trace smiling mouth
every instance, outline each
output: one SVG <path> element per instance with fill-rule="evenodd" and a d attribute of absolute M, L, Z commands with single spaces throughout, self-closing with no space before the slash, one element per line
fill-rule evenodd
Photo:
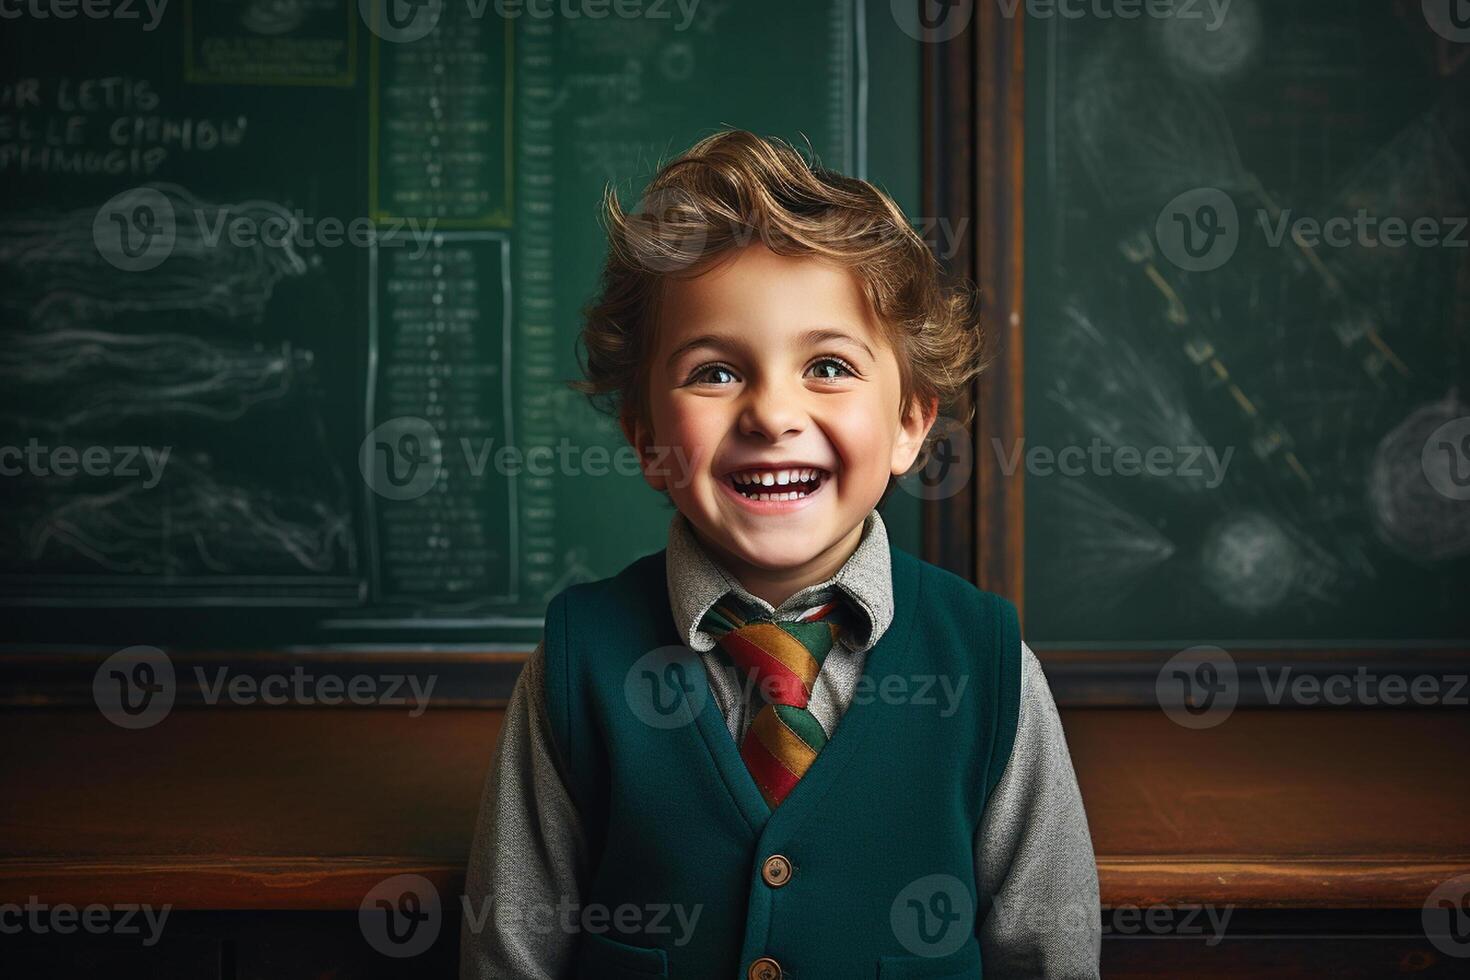
<path fill-rule="evenodd" d="M 801 468 L 796 470 L 776 471 L 748 471 L 729 474 L 724 479 L 738 492 L 749 499 L 761 501 L 776 501 L 800 499 L 815 493 L 831 474 L 827 471 L 813 468 Z"/>

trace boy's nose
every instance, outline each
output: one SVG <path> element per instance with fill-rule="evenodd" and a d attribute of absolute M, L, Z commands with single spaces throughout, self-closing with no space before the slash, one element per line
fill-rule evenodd
<path fill-rule="evenodd" d="M 739 426 L 741 433 L 773 440 L 803 431 L 806 417 L 799 393 L 791 391 L 789 387 L 777 384 L 765 384 L 749 391 L 741 410 Z"/>

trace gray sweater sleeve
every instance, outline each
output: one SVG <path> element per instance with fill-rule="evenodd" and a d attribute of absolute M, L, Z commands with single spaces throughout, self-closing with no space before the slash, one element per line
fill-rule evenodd
<path fill-rule="evenodd" d="M 1097 871 L 1088 825 L 1059 716 L 1041 665 L 1029 647 L 1022 643 L 1021 709 L 1011 758 L 988 803 L 975 842 L 977 880 L 982 894 L 990 897 L 992 904 L 981 924 L 982 955 L 987 977 L 1046 978 L 1050 980 L 1098 977 L 1101 933 Z"/>
<path fill-rule="evenodd" d="M 466 980 L 556 980 L 569 974 L 588 856 L 581 821 L 566 786 L 565 769 L 547 721 L 544 694 L 545 649 L 539 644 L 519 674 L 506 710 L 497 750 L 486 778 L 466 875 L 466 901 L 461 908 L 460 978 Z"/>

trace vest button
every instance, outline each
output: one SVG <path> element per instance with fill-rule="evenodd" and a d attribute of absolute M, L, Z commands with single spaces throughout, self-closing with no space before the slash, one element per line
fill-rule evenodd
<path fill-rule="evenodd" d="M 777 854 L 769 857 L 763 862 L 762 869 L 763 880 L 772 887 L 779 887 L 784 885 L 791 879 L 792 869 L 790 861 L 783 855 Z"/>
<path fill-rule="evenodd" d="M 776 960 L 768 957 L 761 957 L 751 963 L 747 972 L 748 980 L 779 980 L 782 975 L 782 968 Z"/>

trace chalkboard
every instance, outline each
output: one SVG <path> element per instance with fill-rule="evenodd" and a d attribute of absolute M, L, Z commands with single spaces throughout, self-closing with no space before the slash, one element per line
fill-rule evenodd
<path fill-rule="evenodd" d="M 1036 18 L 1027 23 L 1025 445 L 986 446 L 986 462 L 1026 479 L 1025 580 L 1028 637 L 1041 645 L 1165 648 L 1198 644 L 1394 647 L 1452 643 L 1470 637 L 1470 419 L 1466 339 L 1470 313 L 1470 92 L 1470 26 L 1456 22 L 1453 4 L 1234 1 L 1221 18 L 1205 5 L 1144 5 L 1172 16 Z"/>
<path fill-rule="evenodd" d="M 604 255 L 596 205 L 609 180 L 630 206 L 658 164 L 719 127 L 736 126 L 810 145 L 825 165 L 876 181 L 916 214 L 919 158 L 919 45 L 877 0 L 583 4 L 347 0 L 175 0 L 157 11 L 141 3 L 103 18 L 26 15 L 6 22 L 0 105 L 0 306 L 7 338 L 0 364 L 0 437 L 10 502 L 0 526 L 0 600 L 14 616 L 5 642 L 178 643 L 219 647 L 314 644 L 526 646 L 538 637 L 546 600 L 571 582 L 606 576 L 664 543 L 671 510 L 633 471 L 619 430 L 563 383 L 578 376 L 573 344 Z M 916 547 L 918 502 L 898 493 L 884 511 L 900 544 Z"/>

